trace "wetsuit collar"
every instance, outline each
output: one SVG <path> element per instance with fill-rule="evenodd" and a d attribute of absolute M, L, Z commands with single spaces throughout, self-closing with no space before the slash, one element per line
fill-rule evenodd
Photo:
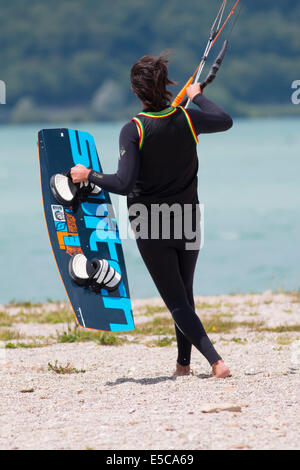
<path fill-rule="evenodd" d="M 148 108 L 139 113 L 140 115 L 144 115 L 152 117 L 162 117 L 167 116 L 171 114 L 176 111 L 176 108 L 172 107 L 168 107 L 158 112 L 152 111 L 152 110 Z"/>

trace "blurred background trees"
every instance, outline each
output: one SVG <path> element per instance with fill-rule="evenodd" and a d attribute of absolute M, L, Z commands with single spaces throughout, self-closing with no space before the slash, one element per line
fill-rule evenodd
<path fill-rule="evenodd" d="M 25 0 L 11 0 L 0 5 L 0 79 L 7 83 L 7 106 L 0 106 L 0 121 L 23 122 L 37 120 L 126 119 L 138 110 L 138 104 L 130 89 L 129 76 L 131 65 L 141 56 L 147 54 L 157 55 L 162 51 L 171 50 L 170 76 L 179 83 L 173 89 L 174 95 L 191 74 L 199 62 L 208 37 L 211 24 L 220 5 L 220 0 L 190 0 L 183 2 L 179 0 L 83 0 Z M 296 0 L 286 0 L 279 2 L 268 0 L 241 0 L 245 5 L 230 42 L 230 47 L 221 72 L 213 86 L 207 90 L 208 97 L 215 99 L 234 115 L 253 116 L 300 113 L 299 107 L 291 105 L 291 82 L 300 78 L 300 2 Z M 223 40 L 219 40 L 210 58 L 210 64 L 220 48 Z"/>

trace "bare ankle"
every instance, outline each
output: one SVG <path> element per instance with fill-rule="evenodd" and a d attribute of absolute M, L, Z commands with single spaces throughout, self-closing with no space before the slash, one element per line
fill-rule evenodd
<path fill-rule="evenodd" d="M 223 360 L 219 360 L 212 364 L 212 376 L 218 378 L 225 378 L 229 376 L 230 375 L 230 371 L 228 367 L 224 364 Z"/>
<path fill-rule="evenodd" d="M 176 365 L 176 369 L 174 373 L 173 372 L 173 376 L 181 376 L 190 375 L 190 365 L 182 365 L 177 362 Z"/>

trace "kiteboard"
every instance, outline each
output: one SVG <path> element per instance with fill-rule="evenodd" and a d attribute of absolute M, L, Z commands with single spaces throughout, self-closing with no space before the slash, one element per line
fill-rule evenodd
<path fill-rule="evenodd" d="M 51 246 L 58 270 L 69 300 L 75 314 L 76 320 L 80 327 L 104 331 L 129 331 L 134 329 L 134 324 L 127 276 L 123 252 L 117 222 L 111 200 L 108 192 L 103 190 L 97 195 L 90 194 L 85 199 L 74 202 L 67 206 L 59 203 L 50 188 L 51 177 L 55 174 L 66 174 L 70 168 L 77 164 L 81 164 L 98 172 L 102 171 L 95 143 L 91 134 L 81 131 L 69 129 L 43 129 L 38 134 L 38 143 L 41 185 L 44 213 Z M 121 276 L 121 281 L 115 290 L 110 291 L 103 288 L 96 292 L 76 284 L 70 276 L 69 270 L 70 258 L 83 253 L 87 259 L 97 258 L 108 261 L 109 265 Z"/>

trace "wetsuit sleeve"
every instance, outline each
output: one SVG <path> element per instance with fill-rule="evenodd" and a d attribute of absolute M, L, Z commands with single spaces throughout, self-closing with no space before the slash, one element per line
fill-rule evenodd
<path fill-rule="evenodd" d="M 191 119 L 197 135 L 204 133 L 213 133 L 222 132 L 227 130 L 231 128 L 233 124 L 232 118 L 220 107 L 213 102 L 206 98 L 203 94 L 199 93 L 193 98 L 193 103 L 197 105 L 201 110 L 193 109 L 186 109 Z"/>
<path fill-rule="evenodd" d="M 130 193 L 134 185 L 138 175 L 140 167 L 139 142 L 139 137 L 136 125 L 132 120 L 121 129 L 119 144 L 119 162 L 117 172 L 114 174 L 103 174 L 92 170 L 89 174 L 88 180 L 97 185 L 103 189 L 116 194 L 126 195 Z"/>

